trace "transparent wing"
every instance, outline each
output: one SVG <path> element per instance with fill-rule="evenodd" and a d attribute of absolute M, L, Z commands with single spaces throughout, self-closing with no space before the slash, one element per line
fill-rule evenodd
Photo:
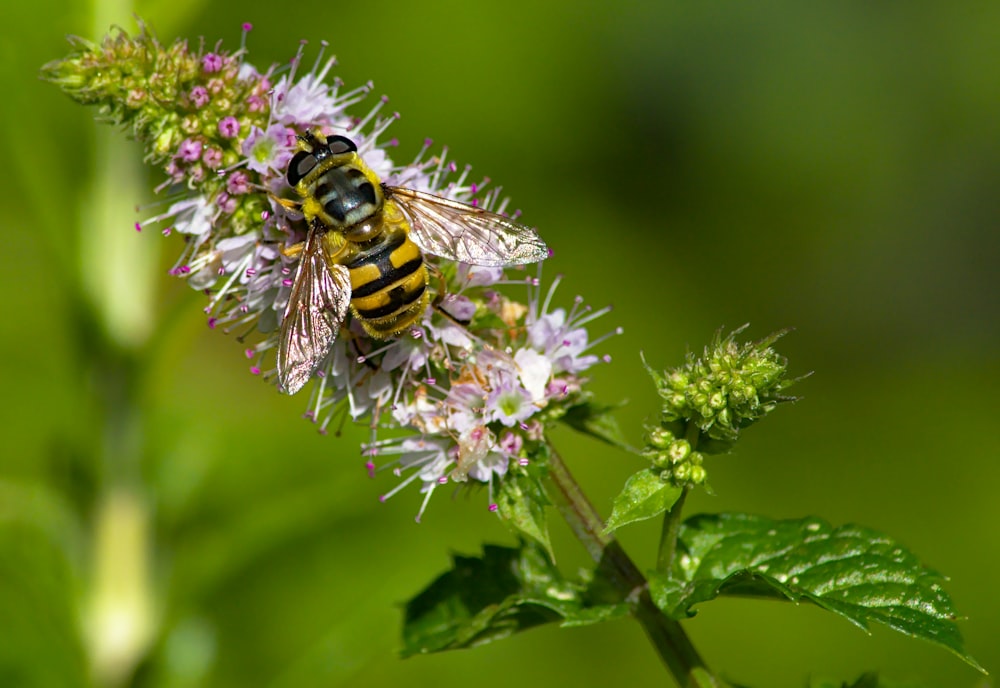
<path fill-rule="evenodd" d="M 534 229 L 498 214 L 463 203 L 403 187 L 385 186 L 386 194 L 396 201 L 411 224 L 411 238 L 422 250 L 448 259 L 480 266 L 504 266 L 537 262 L 548 256 L 548 249 Z"/>
<path fill-rule="evenodd" d="M 287 394 L 294 394 L 306 384 L 330 349 L 347 312 L 351 294 L 350 278 L 347 268 L 341 265 L 328 265 L 319 237 L 315 231 L 310 231 L 300 258 L 289 299 L 281 325 L 277 364 L 279 385 Z"/>

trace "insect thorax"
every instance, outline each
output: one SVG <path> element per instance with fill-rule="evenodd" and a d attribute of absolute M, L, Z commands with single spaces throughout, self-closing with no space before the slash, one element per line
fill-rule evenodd
<path fill-rule="evenodd" d="M 314 216 L 330 227 L 338 229 L 345 229 L 362 223 L 380 212 L 383 204 L 383 197 L 379 185 L 375 183 L 359 168 L 347 165 L 328 168 L 310 181 L 303 203 L 303 209 L 307 217 Z"/>

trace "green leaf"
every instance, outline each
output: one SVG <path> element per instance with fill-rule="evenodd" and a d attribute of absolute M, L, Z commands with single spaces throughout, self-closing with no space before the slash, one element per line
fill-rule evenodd
<path fill-rule="evenodd" d="M 941 587 L 944 577 L 920 563 L 915 556 L 886 535 L 853 524 L 836 528 L 817 518 L 778 521 L 747 514 L 698 515 L 685 521 L 679 533 L 677 556 L 672 576 L 650 574 L 650 590 L 657 605 L 675 620 L 692 615 L 691 606 L 724 594 L 808 601 L 840 615 L 865 630 L 870 622 L 882 623 L 898 631 L 939 644 L 975 668 L 984 671 L 965 651 L 950 598 Z"/>
<path fill-rule="evenodd" d="M 605 532 L 609 533 L 627 524 L 657 516 L 669 510 L 681 495 L 683 490 L 671 482 L 662 480 L 658 471 L 645 469 L 630 476 L 623 489 L 615 499 L 611 515 L 605 528 Z"/>
<path fill-rule="evenodd" d="M 575 611 L 570 615 L 565 617 L 561 627 L 579 627 L 626 617 L 631 614 L 631 607 L 626 603 L 622 602 L 615 604 L 607 604 L 583 607 Z"/>
<path fill-rule="evenodd" d="M 551 504 L 545 492 L 542 480 L 545 472 L 543 461 L 534 460 L 525 471 L 511 471 L 504 477 L 497 498 L 498 514 L 518 532 L 541 544 L 552 557 L 552 549 L 547 524 L 547 516 L 546 507 Z"/>
<path fill-rule="evenodd" d="M 559 419 L 568 426 L 582 433 L 600 440 L 606 443 L 633 453 L 639 453 L 636 449 L 629 445 L 620 429 L 617 420 L 612 414 L 622 404 L 599 404 L 589 401 L 585 401 L 569 407 Z"/>
<path fill-rule="evenodd" d="M 481 558 L 454 556 L 452 569 L 439 577 L 405 606 L 402 656 L 478 646 L 544 623 L 560 621 L 567 626 L 578 626 L 622 617 L 630 612 L 625 603 L 588 605 L 587 590 L 582 584 L 566 581 L 540 546 L 530 541 L 516 548 L 487 545 Z"/>

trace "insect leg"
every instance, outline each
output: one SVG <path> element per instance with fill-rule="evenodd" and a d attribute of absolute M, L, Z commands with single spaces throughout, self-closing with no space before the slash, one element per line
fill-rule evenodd
<path fill-rule="evenodd" d="M 447 291 L 447 282 L 445 276 L 437 266 L 427 264 L 426 266 L 431 275 L 438 281 L 438 286 L 435 291 L 435 295 L 431 303 L 432 308 L 455 324 L 465 329 L 472 321 L 458 318 L 446 310 L 446 306 L 449 295 Z"/>

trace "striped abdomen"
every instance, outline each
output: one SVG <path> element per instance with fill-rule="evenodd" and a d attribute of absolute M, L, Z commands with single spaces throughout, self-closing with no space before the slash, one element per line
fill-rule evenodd
<path fill-rule="evenodd" d="M 352 311 L 369 335 L 379 338 L 388 338 L 399 334 L 420 318 L 428 303 L 427 285 L 428 276 L 420 250 L 409 238 L 405 229 L 396 227 L 383 232 L 369 243 L 356 245 L 356 249 L 342 263 L 349 270 L 352 289 L 351 303 Z"/>

